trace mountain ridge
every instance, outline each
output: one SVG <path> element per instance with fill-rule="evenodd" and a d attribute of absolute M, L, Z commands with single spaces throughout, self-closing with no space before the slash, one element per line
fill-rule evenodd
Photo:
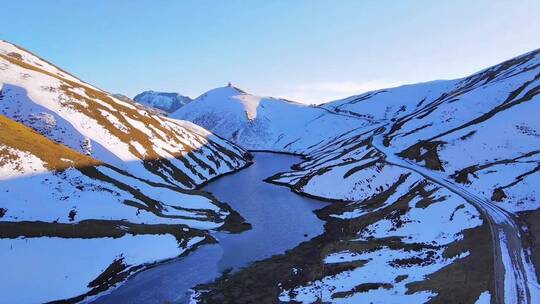
<path fill-rule="evenodd" d="M 16 54 L 16 48 L 4 43 L 0 49 L 0 56 L 4 61 L 2 69 L 4 84 L 2 89 L 3 101 L 0 105 L 0 112 L 5 115 L 42 131 L 52 139 L 84 153 L 89 153 L 101 159 L 142 175 L 151 180 L 176 184 L 188 188 L 193 188 L 218 172 L 226 172 L 244 164 L 242 149 L 231 145 L 196 125 L 167 118 L 149 112 L 132 104 L 118 100 L 107 93 L 81 82 L 72 80 L 66 75 L 52 67 L 47 67 L 44 71 L 38 64 L 32 65 L 33 55 L 20 52 L 14 57 L 5 54 Z M 218 156 L 220 144 L 231 150 L 224 157 Z M 133 162 L 127 167 L 123 162 L 137 159 L 141 162 Z M 225 166 L 218 166 L 218 160 L 224 162 Z M 31 84 L 35 82 L 41 83 L 40 87 Z"/>

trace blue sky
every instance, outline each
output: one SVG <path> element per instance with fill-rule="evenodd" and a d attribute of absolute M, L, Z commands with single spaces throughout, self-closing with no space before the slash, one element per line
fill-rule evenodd
<path fill-rule="evenodd" d="M 140 91 L 149 89 L 179 92 L 194 97 L 212 88 L 225 85 L 229 81 L 254 94 L 284 97 L 308 103 L 317 103 L 347 96 L 367 90 L 407 83 L 461 77 L 520 54 L 540 47 L 540 1 L 359 1 L 296 1 L 292 0 L 276 1 L 144 1 L 78 0 L 32 1 L 1 1 L 0 38 L 20 45 L 51 61 L 86 81 L 108 91 L 123 93 L 131 97 Z"/>

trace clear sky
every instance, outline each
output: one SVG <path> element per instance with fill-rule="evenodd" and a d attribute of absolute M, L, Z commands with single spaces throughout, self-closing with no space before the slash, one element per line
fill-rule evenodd
<path fill-rule="evenodd" d="M 320 1 L 314 0 L 252 1 L 193 1 L 35 0 L 0 0 L 0 38 L 20 45 L 51 61 L 86 81 L 108 91 L 132 96 L 146 89 L 178 92 L 194 97 L 212 88 L 225 85 L 228 81 L 254 94 L 284 97 L 308 103 L 318 103 L 351 95 L 371 89 L 430 80 L 461 77 L 520 54 L 540 47 L 540 1 L 453 0 L 449 1 Z"/>

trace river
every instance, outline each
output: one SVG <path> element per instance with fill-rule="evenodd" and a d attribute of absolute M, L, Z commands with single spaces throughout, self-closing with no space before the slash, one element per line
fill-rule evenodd
<path fill-rule="evenodd" d="M 283 252 L 322 233 L 324 222 L 317 218 L 313 211 L 326 206 L 325 202 L 301 196 L 293 193 L 288 188 L 267 183 L 262 180 L 276 173 L 286 171 L 294 164 L 300 162 L 299 156 L 262 152 L 254 152 L 254 165 L 230 175 L 224 176 L 212 182 L 201 189 L 212 193 L 220 200 L 229 204 L 245 218 L 252 225 L 252 229 L 239 234 L 232 234 L 217 232 L 212 233 L 219 240 L 218 244 L 205 245 L 189 255 L 149 269 L 134 276 L 112 292 L 97 299 L 94 303 L 185 303 L 189 298 L 191 288 L 199 284 L 208 282 L 220 276 L 222 272 L 230 269 L 235 270 L 254 262 Z"/>

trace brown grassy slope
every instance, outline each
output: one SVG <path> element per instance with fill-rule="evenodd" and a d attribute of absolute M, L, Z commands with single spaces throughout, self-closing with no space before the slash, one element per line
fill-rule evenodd
<path fill-rule="evenodd" d="M 50 170 L 64 170 L 71 167 L 77 168 L 83 174 L 92 179 L 101 181 L 113 185 L 117 188 L 131 193 L 140 203 L 133 201 L 125 201 L 124 203 L 153 213 L 160 217 L 183 218 L 191 218 L 182 216 L 167 216 L 161 213 L 162 203 L 147 196 L 138 189 L 106 175 L 97 170 L 94 166 L 103 165 L 127 177 L 136 178 L 128 173 L 73 150 L 63 145 L 50 140 L 44 136 L 20 123 L 14 121 L 0 114 L 0 167 L 4 162 L 17 160 L 17 156 L 2 148 L 2 145 L 31 153 L 43 161 L 46 168 Z M 215 198 L 207 193 L 195 190 L 182 190 L 181 188 L 152 183 L 148 184 L 157 187 L 163 187 L 182 193 L 186 193 L 203 196 L 211 200 L 217 205 L 230 213 L 225 222 L 221 230 L 235 233 L 250 229 L 250 225 L 236 212 L 228 205 L 220 202 Z M 198 218 L 202 221 L 220 221 L 215 211 L 205 210 L 198 210 L 199 214 L 205 214 L 207 218 Z M 145 179 L 140 182 L 148 183 Z"/>
<path fill-rule="evenodd" d="M 77 152 L 65 146 L 52 141 L 42 135 L 31 129 L 0 114 L 0 144 L 16 149 L 28 152 L 34 155 L 42 160 L 47 168 L 51 170 L 63 170 L 69 167 L 84 167 L 100 165 L 101 162 Z M 5 150 L 0 151 L 0 164 L 3 159 L 9 159 L 14 157 Z"/>

